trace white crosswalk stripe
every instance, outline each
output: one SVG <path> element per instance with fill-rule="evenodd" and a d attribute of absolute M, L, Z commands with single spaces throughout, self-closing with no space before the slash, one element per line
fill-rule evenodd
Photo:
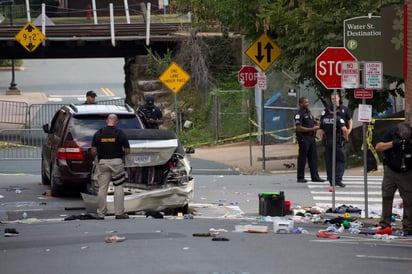
<path fill-rule="evenodd" d="M 343 182 L 346 186 L 345 188 L 337 187 L 335 189 L 335 207 L 342 205 L 352 206 L 360 208 L 364 208 L 365 204 L 365 183 L 364 176 L 344 176 Z M 332 207 L 332 192 L 329 192 L 329 183 L 327 182 L 321 183 L 308 181 L 307 185 L 317 206 L 324 208 Z M 381 195 L 381 185 L 383 176 L 368 176 L 367 179 L 368 205 L 381 205 L 382 200 Z M 398 191 L 395 195 L 395 199 L 400 199 Z"/>

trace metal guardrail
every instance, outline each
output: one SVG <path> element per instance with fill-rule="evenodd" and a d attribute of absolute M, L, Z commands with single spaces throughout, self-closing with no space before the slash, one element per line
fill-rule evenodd
<path fill-rule="evenodd" d="M 27 122 L 28 116 L 28 104 L 24 102 L 6 101 L 0 101 L 0 123 L 18 124 L 22 124 L 23 125 Z"/>
<path fill-rule="evenodd" d="M 41 159 L 41 147 L 45 139 L 46 135 L 42 129 L 4 129 L 0 131 L 0 160 L 36 160 Z"/>
<path fill-rule="evenodd" d="M 21 125 L 22 128 L 41 128 L 43 124 L 49 123 L 58 109 L 63 106 L 68 104 L 33 104 L 29 105 L 24 102 L 6 101 L 0 100 L 0 123 L 9 124 L 16 124 Z M 99 104 L 108 105 L 125 105 L 125 98 L 117 98 L 119 99 L 104 100 L 96 102 Z"/>
<path fill-rule="evenodd" d="M 41 128 L 43 124 L 49 123 L 58 109 L 66 104 L 36 104 L 28 105 L 27 103 L 10 101 L 0 101 L 0 123 L 9 124 L 17 124 L 22 126 L 18 129 L 0 129 L 0 161 L 5 160 L 37 160 L 41 159 L 41 147 L 46 137 L 46 135 Z M 125 105 L 125 98 L 118 98 L 118 99 L 99 101 L 96 103 L 104 105 Z"/>

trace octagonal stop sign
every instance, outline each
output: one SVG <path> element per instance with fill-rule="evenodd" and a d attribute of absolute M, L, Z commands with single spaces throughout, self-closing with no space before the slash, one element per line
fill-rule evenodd
<path fill-rule="evenodd" d="M 246 88 L 250 88 L 254 87 L 257 83 L 258 70 L 253 66 L 244 66 L 239 70 L 238 75 L 238 80 L 241 85 Z"/>
<path fill-rule="evenodd" d="M 358 60 L 344 47 L 327 47 L 316 59 L 316 78 L 328 89 L 338 89 L 342 88 L 341 79 L 342 62 L 346 61 L 350 62 L 354 62 Z"/>

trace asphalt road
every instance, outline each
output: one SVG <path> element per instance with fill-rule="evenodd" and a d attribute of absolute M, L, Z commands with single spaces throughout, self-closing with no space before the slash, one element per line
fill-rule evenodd
<path fill-rule="evenodd" d="M 327 225 L 297 220 L 293 223 L 295 228 L 301 227 L 306 230 L 306 234 L 274 234 L 272 222 L 265 222 L 259 214 L 259 203 L 258 194 L 265 191 L 284 191 L 286 199 L 291 200 L 294 205 L 314 205 L 313 195 L 307 184 L 297 184 L 295 174 L 287 174 L 267 176 L 239 175 L 237 171 L 229 166 L 211 161 L 191 159 L 195 181 L 195 194 L 191 207 L 197 211 L 193 219 L 178 219 L 175 215 L 162 219 L 150 219 L 138 214 L 127 220 L 115 220 L 110 216 L 103 221 L 85 220 L 62 221 L 67 216 L 84 216 L 83 202 L 79 196 L 55 198 L 44 195 L 49 188 L 40 183 L 40 161 L 0 161 L 0 248 L 2 252 L 0 258 L 1 272 L 9 274 L 18 273 L 155 273 L 243 273 L 326 273 L 410 273 L 412 239 L 395 239 L 389 240 L 375 239 L 369 235 L 350 234 L 347 230 L 337 239 L 318 238 L 315 234 L 320 229 L 325 229 Z M 93 79 L 81 80 L 78 74 L 64 75 L 65 81 L 57 80 L 62 75 L 59 60 L 47 60 L 48 73 L 40 73 L 42 63 L 30 62 L 34 67 L 16 75 L 17 86 L 27 91 L 30 85 L 34 90 L 46 92 L 49 96 L 84 96 L 84 90 L 106 87 L 116 91 L 120 77 L 112 73 L 122 73 L 121 69 L 115 68 L 118 61 L 102 60 L 85 63 L 82 69 L 93 71 L 89 65 L 104 65 L 105 73 L 95 73 Z M 268 233 L 235 232 L 236 226 L 257 225 L 267 227 Z M 212 237 L 194 237 L 193 233 L 208 233 L 212 229 L 221 231 L 217 236 L 229 241 L 212 241 Z M 105 243 L 106 235 L 126 236 L 125 242 Z M 21 233 L 16 237 L 2 237 L 5 228 L 14 228 Z M 6 89 L 10 82 L 9 75 L 0 73 L 0 88 Z M 72 60 L 62 60 L 66 71 L 76 63 Z M 354 195 L 348 192 L 342 191 L 343 196 Z M 28 219 L 21 219 L 25 211 Z M 114 78 L 102 76 L 113 74 Z M 315 186 L 322 190 L 325 186 Z M 35 79 L 38 83 L 33 85 Z"/>

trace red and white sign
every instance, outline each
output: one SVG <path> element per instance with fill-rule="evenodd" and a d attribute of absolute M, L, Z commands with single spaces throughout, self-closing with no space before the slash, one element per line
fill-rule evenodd
<path fill-rule="evenodd" d="M 327 47 L 316 59 L 316 64 L 315 62 L 316 70 L 316 78 L 328 89 L 338 89 L 342 88 L 341 78 L 342 62 L 346 61 L 349 62 L 354 62 L 358 60 L 344 47 Z"/>
<path fill-rule="evenodd" d="M 341 78 L 341 82 L 342 88 L 352 89 L 359 88 L 360 78 L 360 74 L 359 63 L 357 62 L 348 62 L 344 61 L 346 62 L 342 62 Z"/>
<path fill-rule="evenodd" d="M 250 88 L 254 87 L 257 83 L 258 79 L 258 70 L 253 66 L 244 66 L 239 70 L 238 75 L 238 80 L 241 85 L 246 88 Z"/>
<path fill-rule="evenodd" d="M 257 81 L 257 85 L 256 85 L 258 89 L 265 90 L 267 89 L 267 85 L 266 74 L 263 72 L 258 72 Z"/>
<path fill-rule="evenodd" d="M 358 89 L 360 90 L 355 90 L 354 93 L 354 98 L 359 99 L 372 99 L 373 97 L 373 90 Z"/>

